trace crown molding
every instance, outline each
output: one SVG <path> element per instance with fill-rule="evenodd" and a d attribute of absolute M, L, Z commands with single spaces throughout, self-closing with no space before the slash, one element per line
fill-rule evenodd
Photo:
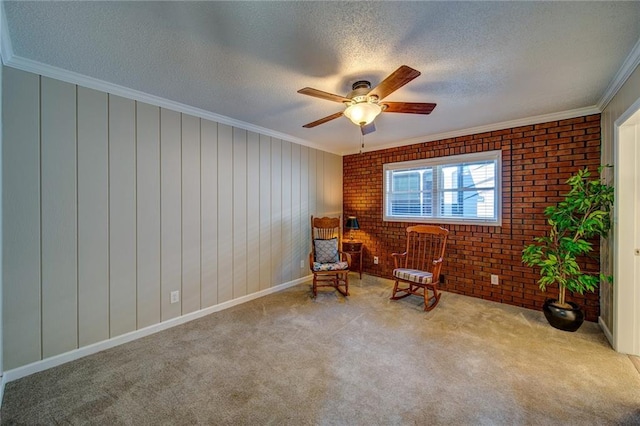
<path fill-rule="evenodd" d="M 7 30 L 3 30 L 2 56 L 5 65 L 18 69 L 115 95 L 161 107 L 250 131 L 283 140 L 342 156 L 358 153 L 359 150 L 336 152 L 330 151 L 310 141 L 214 113 L 198 108 L 125 87 L 14 55 L 11 50 L 10 41 L 5 41 Z M 578 117 L 586 115 L 601 113 L 602 109 L 595 105 L 589 107 L 501 122 L 475 127 L 428 135 L 402 140 L 376 147 L 372 150 L 378 150 L 421 143 L 498 130 Z M 5 29 L 6 25 L 1 26 Z"/>
<path fill-rule="evenodd" d="M 18 69 L 69 83 L 123 97 L 129 99 L 146 103 L 223 124 L 294 143 L 338 155 L 342 155 L 338 152 L 332 152 L 310 141 L 232 118 L 217 114 L 181 103 L 105 81 L 22 57 L 13 55 L 11 51 L 9 55 L 3 56 L 5 65 Z"/>
<path fill-rule="evenodd" d="M 603 111 L 630 76 L 640 64 L 640 38 L 636 43 L 609 85 L 605 91 L 602 97 L 596 105 L 602 111 Z"/>
<path fill-rule="evenodd" d="M 588 115 L 601 113 L 601 109 L 595 106 L 586 107 L 554 113 L 495 123 L 481 126 L 422 136 L 398 141 L 380 146 L 377 146 L 370 151 L 376 151 L 391 148 L 429 142 L 482 133 L 512 128 L 568 119 Z M 343 152 L 342 155 L 350 155 L 358 153 L 360 151 L 351 151 L 347 152 Z"/>

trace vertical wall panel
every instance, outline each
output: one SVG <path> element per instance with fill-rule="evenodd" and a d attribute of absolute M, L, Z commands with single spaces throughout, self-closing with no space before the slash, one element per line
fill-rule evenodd
<path fill-rule="evenodd" d="M 42 347 L 43 357 L 50 357 L 77 348 L 77 227 L 76 98 L 76 86 L 56 80 L 43 77 L 41 81 L 41 158 L 42 270 Z"/>
<path fill-rule="evenodd" d="M 137 110 L 137 145 L 137 244 L 137 327 L 142 328 L 160 322 L 160 201 L 160 111 L 158 107 L 138 102 L 136 106 Z"/>
<path fill-rule="evenodd" d="M 135 105 L 134 101 L 111 95 L 109 96 L 109 192 L 110 206 L 109 210 L 110 224 L 110 333 L 112 337 L 136 330 L 136 169 L 135 128 Z"/>
<path fill-rule="evenodd" d="M 233 130 L 233 298 L 241 297 L 247 294 L 247 131 L 235 128 Z"/>
<path fill-rule="evenodd" d="M 271 267 L 272 279 L 271 285 L 274 286 L 283 283 L 282 242 L 282 141 L 278 139 L 272 139 L 271 142 L 271 260 L 272 264 Z"/>
<path fill-rule="evenodd" d="M 233 200 L 233 140 L 232 129 L 229 125 L 218 124 L 218 242 L 218 304 L 233 299 Z"/>
<path fill-rule="evenodd" d="M 343 213 L 343 188 L 344 184 L 343 179 L 344 179 L 343 170 L 343 160 L 342 156 L 332 154 L 334 161 L 334 172 L 338 182 L 335 183 L 336 193 L 336 197 L 334 202 L 333 209 L 336 212 Z"/>
<path fill-rule="evenodd" d="M 181 191 L 181 119 L 179 113 L 161 108 L 160 121 L 160 156 L 161 188 L 161 316 L 162 322 L 181 315 L 181 303 L 171 303 L 171 292 L 181 290 L 182 270 L 182 246 Z"/>
<path fill-rule="evenodd" d="M 310 228 L 310 215 L 319 216 L 319 213 L 317 207 L 317 150 L 309 148 L 308 167 L 308 192 L 309 214 L 309 230 Z"/>
<path fill-rule="evenodd" d="M 325 210 L 329 213 L 333 215 L 341 214 L 342 208 L 342 187 L 343 189 L 342 157 L 334 154 L 324 153 L 325 162 L 324 163 L 324 183 L 325 190 L 323 198 L 325 201 Z"/>
<path fill-rule="evenodd" d="M 325 153 L 321 151 L 317 151 L 316 156 L 316 204 L 317 216 L 325 216 L 327 213 L 326 209 L 326 205 L 324 197 L 325 196 L 324 192 L 325 186 L 323 176 L 325 176 L 325 170 L 324 161 Z"/>
<path fill-rule="evenodd" d="M 292 216 L 291 195 L 292 181 L 291 183 L 292 173 L 291 143 L 287 141 L 282 141 L 282 231 L 282 253 L 281 266 L 283 274 L 282 278 L 282 282 L 287 282 L 292 280 L 293 270 L 292 224 Z"/>
<path fill-rule="evenodd" d="M 3 143 L 2 147 L 3 247 L 3 367 L 5 371 L 41 359 L 41 278 L 40 237 L 41 233 L 40 216 L 40 118 L 39 103 L 40 85 L 39 76 L 6 67 L 3 76 Z"/>
<path fill-rule="evenodd" d="M 334 193 L 335 177 L 332 171 L 331 155 L 325 152 L 322 153 L 323 159 L 323 165 L 322 174 L 324 178 L 322 180 L 323 187 L 322 192 L 322 199 L 324 203 L 323 207 L 324 207 L 325 214 L 334 215 L 332 199 L 334 198 Z"/>
<path fill-rule="evenodd" d="M 301 276 L 305 276 L 309 274 L 308 255 L 310 248 L 311 241 L 310 232 L 309 191 L 309 148 L 301 145 L 300 152 L 300 187 L 301 191 L 300 198 L 300 207 L 299 220 L 300 226 L 299 228 L 300 236 L 298 240 L 299 244 L 298 251 L 302 254 L 304 262 L 304 268 L 300 270 Z"/>
<path fill-rule="evenodd" d="M 271 271 L 272 264 L 271 263 L 271 201 L 271 137 L 260 135 L 259 141 L 260 145 L 260 175 L 259 194 L 260 206 L 259 210 L 260 214 L 260 275 L 259 280 L 260 290 L 268 289 L 271 285 L 271 280 L 272 276 Z"/>
<path fill-rule="evenodd" d="M 291 264 L 292 274 L 291 279 L 296 279 L 302 276 L 301 272 L 300 263 L 302 259 L 300 241 L 301 237 L 300 232 L 300 213 L 301 209 L 300 196 L 300 145 L 292 144 L 291 151 L 291 249 L 292 255 Z"/>
<path fill-rule="evenodd" d="M 335 187 L 336 177 L 333 172 L 332 155 L 328 153 L 324 152 L 323 155 L 323 191 L 324 209 L 325 213 L 332 215 L 336 213 L 333 209 L 333 200 L 335 197 Z"/>
<path fill-rule="evenodd" d="M 109 181 L 108 160 L 109 156 L 108 141 L 108 97 L 106 93 L 84 88 L 78 86 L 78 266 L 78 342 L 80 347 L 101 341 L 109 338 Z"/>
<path fill-rule="evenodd" d="M 200 120 L 195 117 L 182 114 L 182 121 L 182 314 L 193 312 L 200 309 L 200 237 L 201 233 L 200 226 Z"/>
<path fill-rule="evenodd" d="M 249 131 L 247 138 L 247 204 L 246 208 L 247 212 L 247 294 L 258 292 L 260 288 L 260 265 L 261 261 L 260 244 L 260 196 L 259 192 L 260 182 L 260 146 L 259 135 Z"/>
<path fill-rule="evenodd" d="M 203 308 L 215 305 L 217 301 L 218 247 L 217 243 L 218 235 L 218 204 L 217 143 L 217 123 L 202 119 L 201 124 L 201 226 L 201 266 L 202 270 L 201 281 L 201 303 Z"/>

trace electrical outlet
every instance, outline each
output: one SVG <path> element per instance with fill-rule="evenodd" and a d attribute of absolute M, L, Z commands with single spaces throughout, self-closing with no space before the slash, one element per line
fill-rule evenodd
<path fill-rule="evenodd" d="M 170 304 L 177 303 L 180 301 L 180 292 L 178 291 L 172 291 L 170 295 Z"/>
<path fill-rule="evenodd" d="M 304 260 L 300 260 L 300 268 L 304 268 Z"/>
<path fill-rule="evenodd" d="M 374 256 L 373 260 L 374 264 L 377 264 L 375 265 L 379 264 L 379 260 L 378 256 Z"/>
<path fill-rule="evenodd" d="M 499 285 L 499 276 L 497 275 L 492 274 L 491 277 L 491 284 L 494 285 Z"/>

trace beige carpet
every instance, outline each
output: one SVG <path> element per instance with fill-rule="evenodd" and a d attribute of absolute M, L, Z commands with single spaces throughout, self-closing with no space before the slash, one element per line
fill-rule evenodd
<path fill-rule="evenodd" d="M 2 424 L 117 424 L 142 425 L 219 424 L 360 425 L 389 424 L 535 424 L 640 424 L 640 375 L 628 356 L 613 352 L 596 323 L 585 323 L 577 333 L 562 332 L 549 327 L 541 313 L 444 292 L 439 307 L 425 314 L 417 297 L 390 302 L 391 281 L 352 275 L 351 297 L 347 299 L 327 290 L 311 300 L 309 285 L 301 285 L 192 322 L 8 384 L 2 407 Z"/>

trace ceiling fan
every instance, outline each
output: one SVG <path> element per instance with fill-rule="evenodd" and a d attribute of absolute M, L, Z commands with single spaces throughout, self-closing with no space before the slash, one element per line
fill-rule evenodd
<path fill-rule="evenodd" d="M 382 100 L 420 75 L 420 72 L 406 65 L 402 65 L 379 84 L 371 90 L 371 82 L 364 80 L 356 81 L 352 86 L 352 90 L 346 97 L 307 87 L 300 89 L 298 93 L 345 104 L 347 109 L 304 125 L 305 128 L 311 128 L 340 117 L 344 115 L 361 128 L 361 133 L 365 135 L 375 131 L 374 119 L 382 112 L 421 114 L 430 114 L 437 104 L 433 103 L 391 102 Z"/>

